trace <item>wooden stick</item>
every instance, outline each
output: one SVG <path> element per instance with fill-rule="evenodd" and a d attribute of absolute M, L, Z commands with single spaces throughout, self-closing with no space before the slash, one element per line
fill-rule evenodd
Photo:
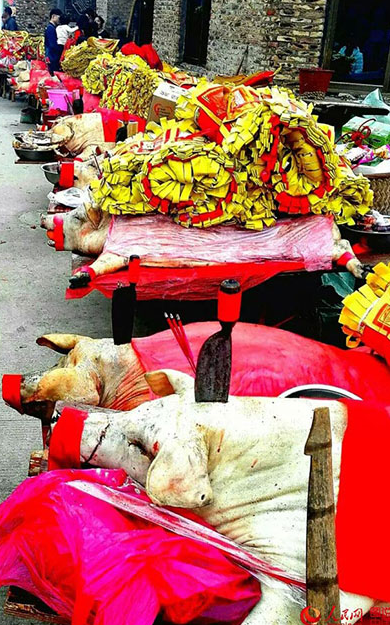
<path fill-rule="evenodd" d="M 335 509 L 333 483 L 332 458 L 332 439 L 329 408 L 319 408 L 314 410 L 314 415 L 311 430 L 304 449 L 305 455 L 311 456 L 311 462 L 308 492 L 307 519 L 306 572 L 307 582 L 307 605 L 319 610 L 321 616 L 318 625 L 324 625 L 329 623 L 329 615 L 333 616 L 333 622 L 340 622 L 340 608 L 335 535 Z"/>

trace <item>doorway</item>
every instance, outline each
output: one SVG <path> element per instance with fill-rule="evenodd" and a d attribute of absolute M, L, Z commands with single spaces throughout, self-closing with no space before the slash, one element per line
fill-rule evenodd
<path fill-rule="evenodd" d="M 206 65 L 207 59 L 207 53 L 209 30 L 209 26 L 211 10 L 211 0 L 187 0 L 185 14 L 185 31 L 183 57 L 183 61 L 190 64 L 199 65 Z"/>
<path fill-rule="evenodd" d="M 144 44 L 152 43 L 153 31 L 154 0 L 137 0 L 134 9 L 130 31 L 130 39 L 140 46 Z"/>
<path fill-rule="evenodd" d="M 333 81 L 354 84 L 383 86 L 386 90 L 389 84 L 390 64 L 390 3 L 382 0 L 373 0 L 369 2 L 356 2 L 356 0 L 330 0 L 329 4 L 327 30 L 323 58 L 323 66 L 334 70 Z"/>

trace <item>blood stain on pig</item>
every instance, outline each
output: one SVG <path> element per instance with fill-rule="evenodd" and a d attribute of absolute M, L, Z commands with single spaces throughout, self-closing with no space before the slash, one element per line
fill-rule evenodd
<path fill-rule="evenodd" d="M 220 435 L 220 437 L 219 444 L 217 449 L 217 453 L 220 453 L 223 440 L 224 436 L 224 431 L 223 429 Z"/>
<path fill-rule="evenodd" d="M 153 445 L 153 453 L 157 454 L 159 450 L 159 444 L 157 440 Z"/>

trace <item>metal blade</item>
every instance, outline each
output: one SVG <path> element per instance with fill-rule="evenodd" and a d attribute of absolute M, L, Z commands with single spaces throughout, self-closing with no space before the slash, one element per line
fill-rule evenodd
<path fill-rule="evenodd" d="M 112 305 L 112 328 L 114 343 L 115 345 L 119 345 L 129 343 L 132 341 L 136 301 L 136 291 L 135 284 L 131 284 L 129 286 L 118 288 L 113 292 Z"/>
<path fill-rule="evenodd" d="M 213 335 L 206 340 L 201 349 L 198 357 L 195 382 L 195 402 L 219 402 L 226 403 L 228 399 L 230 385 L 231 371 L 232 346 L 231 335 L 233 324 L 223 324 L 222 330 Z"/>

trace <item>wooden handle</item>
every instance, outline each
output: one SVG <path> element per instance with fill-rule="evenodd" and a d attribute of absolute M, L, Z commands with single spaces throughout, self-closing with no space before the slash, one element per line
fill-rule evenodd
<path fill-rule="evenodd" d="M 319 408 L 314 411 L 312 426 L 304 450 L 305 455 L 311 456 L 311 462 L 308 492 L 306 561 L 307 605 L 319 610 L 321 617 L 317 624 L 326 625 L 329 621 L 330 613 L 335 623 L 340 617 L 340 609 L 335 532 L 335 511 L 332 464 L 332 439 L 329 408 Z"/>

